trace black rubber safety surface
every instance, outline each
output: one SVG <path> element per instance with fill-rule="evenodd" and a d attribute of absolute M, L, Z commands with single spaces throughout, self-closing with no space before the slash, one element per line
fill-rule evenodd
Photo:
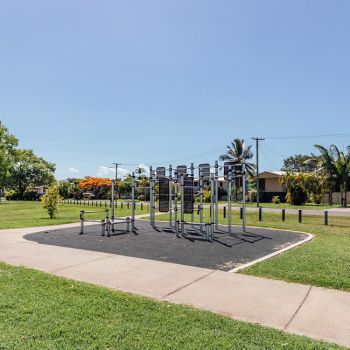
<path fill-rule="evenodd" d="M 199 233 L 198 229 L 186 224 L 188 236 L 180 238 L 176 237 L 174 229 L 165 222 L 156 222 L 156 227 L 152 228 L 147 220 L 137 220 L 135 224 L 136 234 L 125 232 L 125 224 L 118 225 L 118 230 L 110 237 L 101 237 L 101 225 L 85 226 L 85 233 L 79 236 L 80 228 L 78 227 L 61 229 L 29 234 L 24 237 L 29 240 L 44 244 L 75 248 L 109 253 L 194 266 L 227 271 L 241 265 L 265 256 L 304 239 L 308 236 L 302 233 L 256 228 L 247 228 L 247 232 L 243 233 L 241 227 L 233 227 L 231 236 L 226 233 L 228 227 L 220 226 L 220 230 L 215 233 L 215 238 L 213 242 L 206 241 Z"/>

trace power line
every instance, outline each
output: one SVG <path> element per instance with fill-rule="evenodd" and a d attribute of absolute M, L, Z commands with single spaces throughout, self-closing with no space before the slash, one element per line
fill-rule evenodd
<path fill-rule="evenodd" d="M 277 139 L 275 140 L 282 139 L 280 140 L 287 139 L 303 139 L 318 138 L 337 137 L 350 137 L 350 133 L 341 133 L 339 134 L 325 134 L 311 135 L 307 135 L 281 136 L 265 136 L 266 139 Z"/>

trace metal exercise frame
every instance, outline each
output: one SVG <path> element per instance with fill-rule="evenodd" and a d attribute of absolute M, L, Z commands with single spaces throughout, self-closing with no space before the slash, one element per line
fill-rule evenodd
<path fill-rule="evenodd" d="M 101 236 L 105 236 L 106 232 L 106 226 L 108 225 L 109 219 L 109 209 L 104 209 L 106 210 L 87 211 L 83 211 L 85 210 L 80 211 L 80 235 L 84 234 L 85 232 L 85 222 L 89 222 L 100 223 L 101 225 Z M 85 215 L 87 214 L 91 214 L 93 213 L 105 213 L 105 218 L 99 220 L 87 219 Z"/>
<path fill-rule="evenodd" d="M 199 199 L 200 203 L 198 207 L 199 213 L 199 222 L 195 222 L 194 219 L 193 192 L 194 186 L 193 182 L 194 178 L 193 173 L 194 167 L 192 162 L 191 167 L 191 174 L 188 178 L 188 174 L 181 174 L 181 216 L 180 220 L 176 221 L 175 229 L 177 237 L 186 237 L 193 236 L 193 234 L 185 230 L 186 225 L 190 225 L 192 229 L 198 227 L 199 230 L 196 233 L 204 237 L 208 241 L 212 241 L 212 222 L 206 223 L 203 222 L 203 189 L 204 167 L 199 166 Z M 191 222 L 185 221 L 185 214 L 186 206 L 185 193 L 186 189 L 188 190 L 192 190 L 192 195 L 191 193 L 190 199 L 192 202 L 192 207 L 190 211 L 191 215 Z M 192 182 L 189 187 L 185 182 L 186 179 L 191 179 Z M 209 173 L 210 171 L 210 165 L 204 164 L 202 166 L 209 167 Z"/>

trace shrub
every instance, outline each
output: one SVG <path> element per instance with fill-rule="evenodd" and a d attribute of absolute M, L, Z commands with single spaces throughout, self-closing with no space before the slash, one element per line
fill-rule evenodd
<path fill-rule="evenodd" d="M 16 191 L 12 190 L 8 190 L 10 191 L 6 191 L 5 196 L 6 200 L 16 200 L 18 199 L 18 195 Z"/>
<path fill-rule="evenodd" d="M 287 174 L 283 176 L 281 180 L 281 184 L 286 186 L 287 193 L 286 198 L 286 202 L 289 204 L 298 205 L 302 205 L 306 203 L 307 199 L 307 191 L 305 187 L 305 175 L 302 173 L 298 173 L 296 174 L 287 172 Z"/>
<path fill-rule="evenodd" d="M 211 201 L 211 192 L 208 190 L 204 190 L 203 195 L 203 202 L 206 203 L 210 203 Z"/>
<path fill-rule="evenodd" d="M 41 201 L 43 208 L 47 209 L 50 218 L 54 218 L 58 210 L 58 203 L 62 198 L 59 194 L 59 189 L 57 185 L 53 185 L 47 189 L 46 194 L 41 197 Z"/>
<path fill-rule="evenodd" d="M 273 196 L 272 199 L 272 203 L 275 204 L 280 204 L 280 200 L 279 196 Z"/>

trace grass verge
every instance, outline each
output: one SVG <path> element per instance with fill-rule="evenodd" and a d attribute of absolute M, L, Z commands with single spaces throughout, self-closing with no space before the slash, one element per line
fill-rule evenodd
<path fill-rule="evenodd" d="M 85 216 L 92 219 L 101 219 L 105 217 L 103 211 L 105 207 L 103 206 L 94 206 L 67 204 L 60 204 L 57 217 L 50 219 L 46 210 L 42 208 L 41 204 L 39 202 L 29 201 L 17 202 L 9 202 L 0 204 L 0 229 L 4 229 L 28 227 L 44 226 L 61 224 L 79 222 L 79 215 L 81 210 L 91 211 L 102 210 L 98 213 L 88 214 Z M 129 210 L 125 204 L 122 209 L 119 202 L 119 205 L 116 210 L 116 215 L 121 217 L 131 215 L 131 204 Z M 141 211 L 140 205 L 136 205 L 136 215 L 149 213 L 147 204 L 145 205 Z M 109 210 L 109 215 L 111 215 L 111 210 Z"/>
<path fill-rule="evenodd" d="M 196 310 L 188 307 L 153 301 L 149 299 L 65 279 L 33 270 L 11 266 L 0 263 L 0 350 L 15 349 L 75 349 L 118 349 L 122 350 L 139 349 L 165 350 L 188 349 L 248 349 L 252 350 L 267 349 L 321 349 L 343 349 L 338 346 L 288 334 L 283 332 L 260 326 L 237 321 L 208 312 Z"/>

